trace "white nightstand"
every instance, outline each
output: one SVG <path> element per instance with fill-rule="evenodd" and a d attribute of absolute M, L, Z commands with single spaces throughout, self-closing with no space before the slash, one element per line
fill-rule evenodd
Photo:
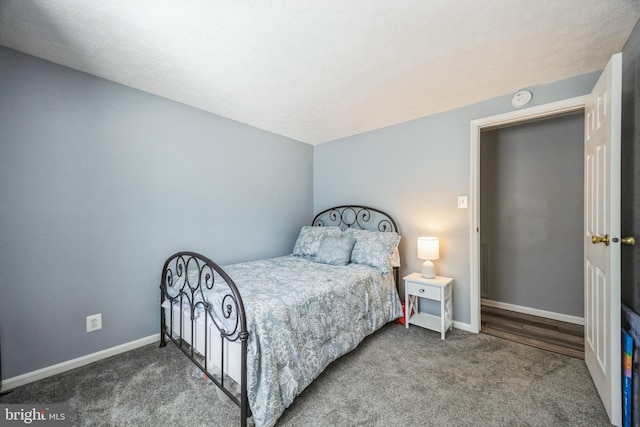
<path fill-rule="evenodd" d="M 452 328 L 453 323 L 452 318 L 452 305 L 451 288 L 452 278 L 437 276 L 431 279 L 424 278 L 420 273 L 413 273 L 404 277 L 405 285 L 405 324 L 407 328 L 412 324 L 436 331 L 441 332 L 441 339 L 445 339 L 445 332 Z M 419 298 L 424 298 L 437 301 L 440 301 L 440 316 L 419 312 Z"/>

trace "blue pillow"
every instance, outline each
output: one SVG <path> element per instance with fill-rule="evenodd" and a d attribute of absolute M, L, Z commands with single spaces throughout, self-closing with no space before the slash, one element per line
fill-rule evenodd
<path fill-rule="evenodd" d="M 356 241 L 356 239 L 352 237 L 342 236 L 333 236 L 325 235 L 322 239 L 315 258 L 316 262 L 339 266 L 347 265 L 350 262 L 352 250 Z"/>
<path fill-rule="evenodd" d="M 334 236 L 339 236 L 342 234 L 342 230 L 338 227 L 303 226 L 301 229 L 293 250 L 293 255 L 304 257 L 312 257 L 316 255 L 322 239 L 325 235 Z"/>

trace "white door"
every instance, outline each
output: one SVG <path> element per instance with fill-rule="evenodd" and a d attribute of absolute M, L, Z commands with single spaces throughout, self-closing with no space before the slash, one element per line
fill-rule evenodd
<path fill-rule="evenodd" d="M 585 362 L 612 423 L 617 426 L 621 426 L 621 363 L 620 334 L 621 299 L 620 282 L 620 144 L 621 120 L 621 54 L 616 54 L 611 59 L 600 77 L 586 103 L 585 110 L 585 309 Z"/>

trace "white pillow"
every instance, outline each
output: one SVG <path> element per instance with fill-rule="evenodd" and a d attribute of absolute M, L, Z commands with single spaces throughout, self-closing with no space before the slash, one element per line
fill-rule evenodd
<path fill-rule="evenodd" d="M 400 267 L 401 265 L 399 249 L 397 246 L 392 257 L 391 264 L 392 267 Z"/>
<path fill-rule="evenodd" d="M 395 232 L 383 232 L 355 229 L 349 228 L 343 233 L 347 236 L 355 237 L 356 241 L 352 251 L 351 258 L 352 263 L 368 265 L 377 269 L 382 275 L 388 275 L 392 268 L 392 259 L 400 240 L 400 236 Z"/>

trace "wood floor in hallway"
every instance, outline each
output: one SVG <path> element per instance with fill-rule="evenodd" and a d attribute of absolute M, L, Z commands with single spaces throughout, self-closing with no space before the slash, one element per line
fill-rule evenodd
<path fill-rule="evenodd" d="M 509 340 L 580 359 L 584 359 L 584 326 L 535 316 L 498 308 L 482 305 L 481 310 L 481 332 Z"/>

